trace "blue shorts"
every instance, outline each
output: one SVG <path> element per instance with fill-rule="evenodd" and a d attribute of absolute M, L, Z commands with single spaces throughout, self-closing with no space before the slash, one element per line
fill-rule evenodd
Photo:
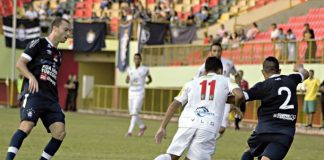
<path fill-rule="evenodd" d="M 21 121 L 29 121 L 34 122 L 36 127 L 37 122 L 39 118 L 42 120 L 43 124 L 49 133 L 50 133 L 49 126 L 54 123 L 56 122 L 60 122 L 65 123 L 65 116 L 58 102 L 50 100 L 49 99 L 36 94 L 25 94 L 22 98 L 22 106 L 20 111 L 20 115 Z"/>
<path fill-rule="evenodd" d="M 293 137 L 292 137 L 288 135 L 277 133 L 268 133 L 258 134 L 254 132 L 253 132 L 249 139 L 247 141 L 250 148 L 250 150 L 251 154 L 255 157 L 260 157 L 265 156 L 271 159 L 272 160 L 280 160 L 284 159 L 284 158 L 288 152 L 293 141 Z"/>

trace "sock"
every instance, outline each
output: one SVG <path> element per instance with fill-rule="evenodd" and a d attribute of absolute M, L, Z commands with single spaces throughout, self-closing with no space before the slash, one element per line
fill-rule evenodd
<path fill-rule="evenodd" d="M 160 155 L 153 160 L 171 160 L 171 156 L 168 154 L 162 154 Z"/>
<path fill-rule="evenodd" d="M 53 138 L 49 141 L 49 142 L 47 146 L 45 148 L 41 156 L 40 160 L 50 160 L 52 158 L 59 148 L 62 142 L 63 141 Z"/>
<path fill-rule="evenodd" d="M 239 128 L 239 123 L 241 119 L 239 118 L 235 118 L 235 126 L 238 130 Z"/>
<path fill-rule="evenodd" d="M 254 158 L 251 153 L 250 151 L 247 151 L 243 153 L 241 160 L 253 160 Z"/>
<path fill-rule="evenodd" d="M 131 117 L 130 124 L 129 128 L 128 133 L 132 133 L 135 126 L 137 120 L 136 115 L 132 115 Z"/>
<path fill-rule="evenodd" d="M 7 156 L 6 160 L 13 160 L 19 149 L 20 148 L 23 141 L 27 136 L 27 134 L 21 130 L 19 130 L 19 128 L 13 136 L 11 140 L 10 145 L 8 148 Z"/>
<path fill-rule="evenodd" d="M 141 129 L 145 127 L 144 123 L 143 122 L 137 114 L 136 116 L 136 121 L 139 126 L 140 129 L 141 127 Z"/>

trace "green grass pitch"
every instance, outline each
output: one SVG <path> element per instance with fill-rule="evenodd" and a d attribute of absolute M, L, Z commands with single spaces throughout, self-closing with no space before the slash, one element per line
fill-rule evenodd
<path fill-rule="evenodd" d="M 60 149 L 53 159 L 56 160 L 151 160 L 158 155 L 165 152 L 176 130 L 176 123 L 171 123 L 167 128 L 168 138 L 159 145 L 155 144 L 154 135 L 159 126 L 160 121 L 143 120 L 148 125 L 148 129 L 142 138 L 135 136 L 128 138 L 124 137 L 129 125 L 129 119 L 120 117 L 112 117 L 100 115 L 90 115 L 74 113 L 66 113 L 66 125 L 67 135 Z M 313 136 L 297 135 L 285 160 L 316 160 L 324 158 L 324 137 L 318 136 Z M 216 152 L 213 159 L 222 160 L 236 160 L 240 159 L 241 154 L 244 149 L 246 141 L 251 131 L 238 131 L 228 128 L 224 136 L 217 143 Z M 34 129 L 30 135 L 25 140 L 23 145 L 16 158 L 18 160 L 32 160 L 39 159 L 43 149 L 50 138 L 40 120 L 38 124 Z M 0 159 L 5 159 L 8 144 L 12 135 L 17 129 L 19 121 L 19 109 L 0 109 Z"/>

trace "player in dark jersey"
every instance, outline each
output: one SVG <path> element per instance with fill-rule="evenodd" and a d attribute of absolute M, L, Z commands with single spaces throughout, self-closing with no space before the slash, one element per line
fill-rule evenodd
<path fill-rule="evenodd" d="M 263 63 L 263 68 L 262 72 L 264 76 L 265 80 L 256 84 L 255 86 L 243 93 L 244 94 L 246 101 L 261 100 L 261 105 L 258 110 L 258 123 L 250 138 L 247 140 L 249 148 L 242 156 L 242 160 L 253 160 L 253 157 L 258 157 L 262 160 L 282 160 L 287 153 L 292 143 L 295 132 L 295 128 L 298 110 L 296 90 L 297 85 L 303 81 L 303 80 L 308 78 L 308 71 L 304 69 L 302 65 L 295 65 L 293 70 L 300 73 L 287 75 L 280 75 L 279 61 L 273 57 L 267 57 Z"/>
<path fill-rule="evenodd" d="M 41 119 L 48 132 L 51 132 L 52 137 L 42 154 L 40 160 L 46 160 L 51 159 L 59 148 L 65 136 L 65 117 L 58 102 L 57 79 L 58 71 L 61 64 L 62 53 L 57 48 L 58 44 L 66 41 L 71 30 L 69 21 L 61 18 L 56 18 L 51 25 L 51 32 L 48 37 L 36 39 L 29 43 L 17 62 L 16 67 L 25 78 L 23 83 L 22 96 L 22 107 L 20 113 L 21 121 L 18 129 L 12 138 L 8 150 L 6 160 L 13 160 L 24 140 L 36 124 L 39 118 Z"/>

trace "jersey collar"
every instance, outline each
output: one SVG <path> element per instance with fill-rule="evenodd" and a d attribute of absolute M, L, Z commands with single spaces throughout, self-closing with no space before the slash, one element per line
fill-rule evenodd
<path fill-rule="evenodd" d="M 49 44 L 53 47 L 54 47 L 54 46 L 50 40 L 49 41 L 48 37 L 45 37 L 45 38 Z"/>
<path fill-rule="evenodd" d="M 207 76 L 209 76 L 218 75 L 216 73 L 208 73 Z"/>
<path fill-rule="evenodd" d="M 268 78 L 273 78 L 278 77 L 281 75 L 279 74 L 275 74 L 271 76 Z"/>

